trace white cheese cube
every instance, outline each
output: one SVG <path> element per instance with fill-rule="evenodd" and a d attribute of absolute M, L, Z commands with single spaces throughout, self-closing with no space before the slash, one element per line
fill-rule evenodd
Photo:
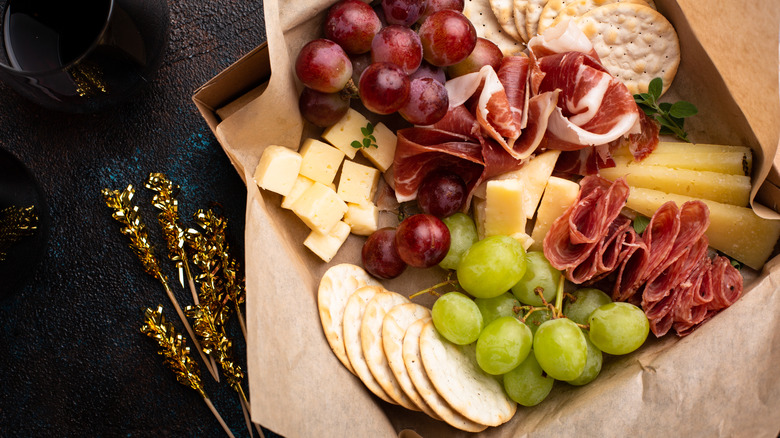
<path fill-rule="evenodd" d="M 369 235 L 378 229 L 379 217 L 379 209 L 375 204 L 371 203 L 356 204 L 354 203 L 347 203 L 348 208 L 343 219 L 350 227 L 353 234 L 365 236 Z"/>
<path fill-rule="evenodd" d="M 322 138 L 346 154 L 350 159 L 354 159 L 357 152 L 357 148 L 352 147 L 351 144 L 354 140 L 362 143 L 364 136 L 361 129 L 366 127 L 369 122 L 365 117 L 354 109 L 350 108 L 344 116 L 337 122 L 333 125 L 327 128 L 322 134 Z"/>
<path fill-rule="evenodd" d="M 302 162 L 302 158 L 300 154 L 284 146 L 270 145 L 263 152 L 254 174 L 254 180 L 259 187 L 282 195 L 287 195 L 292 188 L 301 168 Z"/>
<path fill-rule="evenodd" d="M 379 182 L 380 172 L 375 168 L 359 164 L 352 161 L 346 160 L 343 164 L 338 187 L 338 194 L 345 202 L 352 203 L 361 203 L 372 202 L 375 193 Z"/>
<path fill-rule="evenodd" d="M 579 191 L 579 185 L 572 181 L 556 177 L 550 177 L 546 185 L 537 213 L 536 219 L 531 236 L 534 241 L 530 248 L 533 251 L 543 251 L 543 241 L 553 222 L 559 217 L 576 201 Z"/>
<path fill-rule="evenodd" d="M 322 234 L 328 234 L 330 231 L 342 218 L 347 209 L 347 205 L 337 194 L 333 189 L 318 182 L 314 182 L 311 186 L 303 192 L 300 196 L 292 205 L 292 210 L 309 228 Z"/>
<path fill-rule="evenodd" d="M 397 138 L 395 134 L 381 122 L 374 126 L 374 130 L 373 134 L 376 139 L 376 143 L 377 147 L 364 148 L 360 149 L 362 154 L 378 169 L 384 173 L 393 163 L 396 148 Z"/>
<path fill-rule="evenodd" d="M 541 198 L 547 181 L 553 170 L 560 152 L 556 150 L 550 150 L 531 158 L 519 169 L 499 175 L 490 180 L 518 179 L 522 181 L 524 189 L 523 195 L 524 209 L 527 219 L 532 218 L 535 212 Z M 475 190 L 474 196 L 485 198 L 486 182 L 482 182 Z"/>
<path fill-rule="evenodd" d="M 298 175 L 294 183 L 292 188 L 288 194 L 282 198 L 281 207 L 287 209 L 291 209 L 293 204 L 301 195 L 307 189 L 315 182 L 308 178 L 301 175 Z"/>
<path fill-rule="evenodd" d="M 523 202 L 523 184 L 521 180 L 514 179 L 489 181 L 486 188 L 485 213 L 485 236 L 502 235 L 514 236 L 516 234 L 525 234 L 526 217 Z"/>
<path fill-rule="evenodd" d="M 326 262 L 330 262 L 336 254 L 347 238 L 350 232 L 350 226 L 340 220 L 331 230 L 328 234 L 321 234 L 313 230 L 304 241 L 304 245 Z"/>
<path fill-rule="evenodd" d="M 305 140 L 299 152 L 302 157 L 302 162 L 300 170 L 300 174 L 313 180 L 328 185 L 332 183 L 345 155 L 342 151 L 318 140 L 309 138 Z"/>

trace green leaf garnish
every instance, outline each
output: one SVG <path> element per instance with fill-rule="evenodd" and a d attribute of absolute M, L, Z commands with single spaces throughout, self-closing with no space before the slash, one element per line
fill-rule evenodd
<path fill-rule="evenodd" d="M 683 128 L 685 118 L 690 117 L 698 113 L 697 107 L 686 101 L 680 101 L 673 104 L 668 102 L 658 102 L 663 89 L 663 83 L 661 78 L 655 78 L 650 82 L 647 93 L 634 94 L 634 99 L 638 106 L 647 115 L 654 119 L 661 127 L 660 133 L 663 134 L 673 135 L 686 142 L 690 142 Z"/>
<path fill-rule="evenodd" d="M 360 129 L 363 136 L 362 140 L 356 140 L 351 142 L 351 146 L 356 149 L 367 148 L 373 147 L 378 148 L 375 136 L 373 136 L 374 126 L 369 122 L 365 127 L 361 127 Z"/>
<path fill-rule="evenodd" d="M 637 234 L 642 234 L 650 223 L 650 220 L 647 216 L 637 215 L 633 222 L 633 227 Z"/>

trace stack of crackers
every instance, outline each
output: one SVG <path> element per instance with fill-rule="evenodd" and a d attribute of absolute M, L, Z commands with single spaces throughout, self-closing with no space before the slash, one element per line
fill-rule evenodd
<path fill-rule="evenodd" d="M 350 264 L 339 264 L 328 269 L 321 280 L 318 292 L 318 305 L 323 330 L 332 350 L 345 367 L 362 381 L 370 391 L 382 400 L 424 413 L 464 431 L 479 432 L 490 426 L 498 426 L 510 420 L 516 412 L 517 404 L 507 396 L 499 379 L 482 371 L 477 363 L 474 345 L 459 346 L 446 341 L 436 330 L 432 322 L 430 310 L 397 293 L 387 290 L 374 280 L 360 267 Z"/>
<path fill-rule="evenodd" d="M 659 76 L 663 80 L 664 92 L 669 88 L 676 73 L 680 62 L 680 50 L 678 37 L 671 23 L 656 10 L 653 0 L 465 0 L 464 14 L 473 22 L 479 36 L 490 40 L 497 44 L 505 55 L 516 54 L 524 50 L 526 43 L 535 36 L 566 21 L 573 21 L 590 40 L 606 69 L 614 76 L 622 80 L 632 94 L 645 93 L 651 80 Z"/>

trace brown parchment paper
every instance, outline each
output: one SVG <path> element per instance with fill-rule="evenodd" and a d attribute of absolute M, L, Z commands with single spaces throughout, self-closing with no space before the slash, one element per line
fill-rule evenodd
<path fill-rule="evenodd" d="M 215 134 L 247 185 L 246 239 L 248 376 L 253 421 L 288 437 L 389 437 L 412 430 L 425 437 L 468 435 L 439 422 L 377 400 L 333 356 L 322 333 L 317 313 L 316 288 L 322 273 L 334 263 L 358 261 L 361 238 L 351 236 L 336 258 L 327 266 L 301 245 L 309 230 L 291 212 L 279 208 L 280 197 L 259 191 L 251 177 L 264 147 L 275 143 L 296 149 L 303 135 L 319 135 L 319 131 L 305 132 L 297 110 L 298 89 L 291 64 L 302 44 L 320 35 L 322 14 L 334 0 L 285 2 L 270 0 L 264 2 L 271 76 L 266 90 L 216 126 Z M 482 432 L 483 436 L 757 436 L 776 437 L 780 428 L 780 258 L 773 259 L 760 274 L 747 275 L 745 297 L 685 338 L 651 339 L 634 355 L 607 358 L 600 378 L 581 389 L 558 383 L 549 398 L 536 408 L 521 408 L 508 424 Z M 683 60 L 668 99 L 686 99 L 696 104 L 701 112 L 685 125 L 694 142 L 746 144 L 756 152 L 754 185 L 759 186 L 769 172 L 777 148 L 780 117 L 778 98 L 778 33 L 780 2 L 721 0 L 656 0 L 659 9 L 674 23 L 681 40 Z M 411 293 L 431 284 L 428 272 L 413 270 L 385 285 L 398 292 Z"/>

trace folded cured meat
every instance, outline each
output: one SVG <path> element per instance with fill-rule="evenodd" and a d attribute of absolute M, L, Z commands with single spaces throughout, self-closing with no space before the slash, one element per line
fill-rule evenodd
<path fill-rule="evenodd" d="M 552 226 L 544 241 L 544 253 L 554 267 L 564 271 L 567 279 L 575 284 L 592 283 L 609 275 L 614 281 L 612 296 L 615 301 L 628 301 L 641 306 L 647 315 L 652 332 L 660 338 L 672 328 L 682 337 L 718 312 L 734 303 L 742 293 L 742 277 L 725 256 L 708 257 L 708 240 L 704 233 L 709 225 L 709 210 L 702 201 L 689 201 L 679 207 L 671 201 L 658 209 L 641 235 L 636 234 L 629 219 L 619 213 L 628 195 L 628 188 L 620 178 L 612 184 L 596 176 L 583 178 L 578 199 Z"/>
<path fill-rule="evenodd" d="M 402 202 L 416 199 L 418 187 L 428 173 L 441 169 L 453 172 L 461 177 L 466 184 L 468 194 L 464 209 L 468 208 L 474 188 L 484 179 L 519 168 L 524 163 L 510 156 L 496 143 L 489 139 L 483 139 L 479 143 L 469 136 L 431 128 L 418 127 L 399 130 L 397 134 L 397 143 L 393 166 L 393 179 L 397 201 Z"/>

